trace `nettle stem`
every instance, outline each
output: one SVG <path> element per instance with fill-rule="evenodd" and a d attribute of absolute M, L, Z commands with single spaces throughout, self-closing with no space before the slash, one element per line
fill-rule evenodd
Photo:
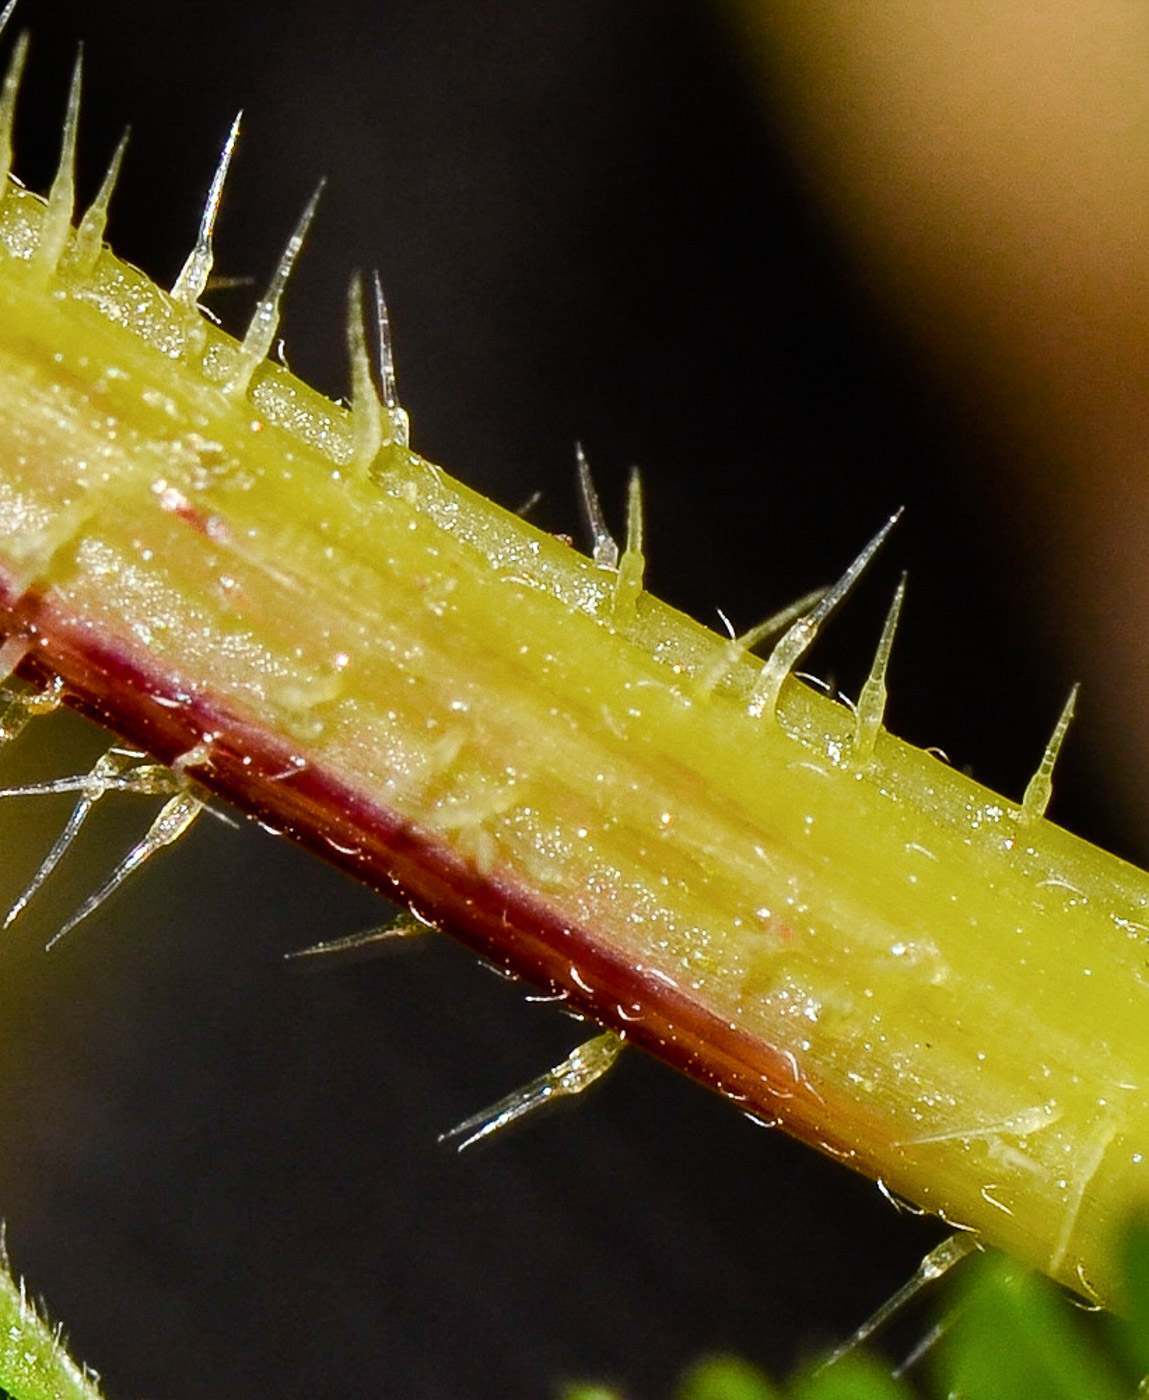
<path fill-rule="evenodd" d="M 1081 1290 L 1109 1294 L 1109 1235 L 1128 1204 L 1149 1195 L 1145 1065 L 1149 1063 L 1149 878 L 1044 821 L 1047 782 L 1021 805 L 1000 798 L 879 727 L 892 620 L 858 715 L 794 679 L 789 668 L 838 590 L 792 627 L 766 665 L 643 592 L 639 489 L 632 488 L 628 548 L 611 559 L 597 537 L 594 561 L 470 492 L 410 451 L 388 364 L 383 394 L 373 389 L 357 287 L 351 296 L 354 412 L 327 402 L 266 358 L 299 229 L 242 346 L 206 322 L 181 283 L 173 297 L 71 229 L 70 181 L 59 180 L 48 203 L 9 183 L 0 205 L 0 605 L 6 657 L 24 676 L 58 679 L 69 701 L 202 786 L 262 818 L 505 966 L 767 1119 Z"/>

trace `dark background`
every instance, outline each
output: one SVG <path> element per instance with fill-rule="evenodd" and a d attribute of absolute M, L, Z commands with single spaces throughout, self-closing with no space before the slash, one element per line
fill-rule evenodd
<path fill-rule="evenodd" d="M 1040 596 L 1041 551 L 991 500 L 1004 461 L 858 284 L 710 7 L 685 1 L 377 0 L 332 4 L 22 0 L 34 45 L 18 122 L 16 170 L 37 190 L 49 183 L 75 43 L 86 45 L 80 195 L 89 199 L 124 123 L 134 130 L 110 231 L 119 253 L 170 284 L 188 251 L 219 144 L 238 105 L 248 114 L 217 232 L 217 271 L 264 281 L 318 176 L 330 179 L 285 309 L 290 364 L 333 396 L 345 391 L 342 306 L 350 270 L 379 266 L 392 308 L 400 386 L 417 450 L 512 507 L 542 488 L 541 524 L 575 533 L 574 442 L 584 443 L 612 518 L 621 525 L 625 473 L 638 462 L 647 486 L 650 587 L 713 624 L 720 606 L 740 629 L 838 572 L 895 506 L 908 507 L 895 538 L 812 662 L 856 693 L 898 571 L 909 568 L 910 591 L 892 673 L 891 727 L 919 744 L 937 743 L 988 784 L 1019 795 L 1075 671 L 1073 657 L 1036 656 L 1011 594 L 1019 570 Z M 0 946 L 0 1198 L 13 1265 L 69 1328 L 77 1352 L 102 1370 L 111 1397 L 547 1397 L 574 1376 L 619 1381 L 636 1400 L 663 1398 L 683 1364 L 709 1348 L 733 1348 L 776 1370 L 846 1333 L 908 1275 L 939 1229 L 897 1215 L 870 1184 L 745 1120 L 731 1107 L 634 1053 L 584 1102 L 458 1159 L 436 1134 L 561 1058 L 586 1032 L 442 943 L 304 974 L 281 954 L 379 921 L 381 903 L 260 830 L 209 823 L 47 959 L 43 939 L 131 839 L 102 822 L 67 878 Z M 45 720 L 4 760 L 3 781 L 83 766 L 100 741 Z M 1133 844 L 1093 793 L 1081 745 L 1066 752 L 1056 817 L 1094 839 Z M 18 890 L 67 809 L 10 803 L 5 883 Z M 240 329 L 255 293 L 251 287 L 214 296 L 224 323 Z"/>

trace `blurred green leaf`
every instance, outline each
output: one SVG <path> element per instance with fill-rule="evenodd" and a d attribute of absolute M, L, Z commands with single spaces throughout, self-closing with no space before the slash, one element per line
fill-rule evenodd
<path fill-rule="evenodd" d="M 941 1377 L 946 1391 L 960 1393 L 964 1400 L 1128 1400 L 1128 1389 L 1113 1358 L 1096 1345 L 1069 1304 L 1049 1282 L 1002 1256 L 990 1255 L 977 1262 L 957 1295 L 955 1322 L 943 1342 Z"/>
<path fill-rule="evenodd" d="M 1122 1237 L 1120 1248 L 1123 1291 L 1119 1304 L 1120 1316 L 1113 1319 L 1113 1334 L 1117 1346 L 1138 1375 L 1149 1375 L 1149 1215 L 1141 1214 L 1131 1219 Z"/>
<path fill-rule="evenodd" d="M 676 1400 L 777 1400 L 778 1392 L 769 1380 L 755 1367 L 748 1362 L 734 1357 L 715 1356 L 704 1360 L 689 1371 L 680 1384 Z"/>
<path fill-rule="evenodd" d="M 890 1375 L 888 1367 L 871 1357 L 860 1353 L 851 1353 L 826 1368 L 814 1371 L 795 1379 L 791 1393 L 793 1400 L 913 1400 L 913 1392 Z"/>
<path fill-rule="evenodd" d="M 1149 1393 L 1149 1211 L 1130 1222 L 1119 1244 L 1124 1291 L 1118 1301 L 1121 1316 L 1090 1318 L 1046 1278 L 1001 1255 L 989 1254 L 968 1264 L 957 1288 L 951 1291 L 940 1314 L 947 1325 L 938 1348 L 931 1397 L 966 1400 L 1129 1400 Z M 922 1400 L 926 1393 L 890 1376 L 886 1363 L 860 1352 L 850 1352 L 832 1364 L 800 1372 L 785 1389 L 777 1387 L 751 1363 L 728 1355 L 706 1359 L 686 1373 L 676 1392 L 676 1400 Z M 623 1400 L 617 1392 L 600 1385 L 568 1386 L 560 1400 Z"/>

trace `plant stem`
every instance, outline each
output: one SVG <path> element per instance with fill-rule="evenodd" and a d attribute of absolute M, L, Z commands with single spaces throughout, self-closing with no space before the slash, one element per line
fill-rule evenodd
<path fill-rule="evenodd" d="M 23 1285 L 16 1282 L 8 1271 L 5 1261 L 0 1261 L 0 1374 L 3 1378 L 4 1393 L 14 1400 L 101 1400 L 95 1377 L 71 1358 L 64 1344 L 60 1329 L 49 1325 L 28 1298 Z"/>
<path fill-rule="evenodd" d="M 236 343 L 105 251 L 92 269 L 37 257 L 44 202 L 11 186 L 0 203 L 0 605 L 9 654 L 24 675 L 61 678 L 74 706 L 384 892 L 395 892 L 472 947 L 762 1116 L 1076 1287 L 1108 1294 L 1109 1233 L 1130 1202 L 1145 1196 L 1149 879 L 892 737 L 791 677 L 768 704 L 758 661 L 640 591 L 638 530 L 616 573 L 466 490 L 408 450 L 358 388 L 356 415 L 327 402 L 272 363 L 252 365 Z"/>

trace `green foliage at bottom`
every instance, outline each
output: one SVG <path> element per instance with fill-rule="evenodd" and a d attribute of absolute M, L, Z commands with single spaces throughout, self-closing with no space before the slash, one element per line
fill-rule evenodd
<path fill-rule="evenodd" d="M 8 1271 L 5 1261 L 0 1258 L 0 1392 L 14 1400 L 102 1400 L 93 1375 L 71 1358 L 63 1342 L 60 1329 L 49 1325 Z"/>
<path fill-rule="evenodd" d="M 696 1366 L 680 1381 L 673 1400 L 953 1400 L 1126 1400 L 1147 1393 L 1149 1373 L 1149 1219 L 1132 1221 L 1121 1243 L 1121 1315 L 1091 1316 L 1048 1280 L 997 1254 L 982 1255 L 961 1267 L 960 1276 L 943 1295 L 940 1317 L 942 1334 L 931 1360 L 922 1366 L 930 1375 L 913 1383 L 892 1377 L 888 1364 L 858 1352 L 848 1353 L 831 1364 L 806 1369 L 784 1386 L 775 1384 L 748 1362 L 730 1357 L 709 1358 Z M 616 1391 L 590 1385 L 567 1388 L 561 1400 L 626 1400 Z"/>
<path fill-rule="evenodd" d="M 936 1400 L 1129 1400 L 1146 1392 L 1145 1378 L 1149 1373 L 1149 1217 L 1132 1222 L 1121 1243 L 1121 1316 L 1090 1316 L 1051 1283 L 998 1254 L 971 1259 L 944 1300 L 941 1312 L 942 1333 L 928 1380 L 919 1386 L 893 1377 L 885 1363 L 859 1352 L 849 1352 L 832 1363 L 803 1370 L 785 1386 L 778 1386 L 748 1362 L 734 1357 L 711 1357 L 694 1366 L 678 1385 L 674 1400 Z M 93 1376 L 69 1357 L 58 1331 L 47 1324 L 6 1270 L 0 1267 L 0 1393 L 14 1400 L 101 1400 Z M 611 1388 L 588 1384 L 567 1387 L 561 1400 L 625 1400 Z"/>

